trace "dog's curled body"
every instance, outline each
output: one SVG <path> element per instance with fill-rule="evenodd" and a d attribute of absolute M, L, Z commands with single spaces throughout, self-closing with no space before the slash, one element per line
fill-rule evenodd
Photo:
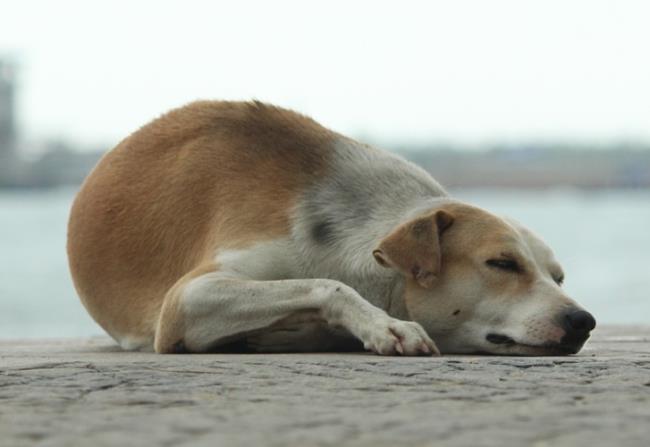
<path fill-rule="evenodd" d="M 434 278 L 442 277 L 440 262 L 443 250 L 440 234 L 461 216 L 473 216 L 481 211 L 449 199 L 439 184 L 420 168 L 398 157 L 346 138 L 295 112 L 260 103 L 200 101 L 172 111 L 142 127 L 105 155 L 83 184 L 72 207 L 68 232 L 68 253 L 74 284 L 83 303 L 95 320 L 126 349 L 154 349 L 159 352 L 208 351 L 238 340 L 259 351 L 335 349 L 357 339 L 368 349 L 385 354 L 428 354 L 438 352 L 429 336 L 436 328 L 423 329 L 410 309 L 408 296 L 432 288 Z M 443 339 L 451 330 L 436 320 Z M 445 302 L 438 305 L 447 313 Z"/>

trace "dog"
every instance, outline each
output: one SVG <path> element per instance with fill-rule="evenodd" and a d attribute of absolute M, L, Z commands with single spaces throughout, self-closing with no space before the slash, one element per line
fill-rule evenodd
<path fill-rule="evenodd" d="M 538 236 L 518 223 L 454 199 L 425 171 L 402 158 L 342 136 L 295 112 L 259 102 L 198 101 L 169 112 L 134 132 L 106 154 L 85 180 L 74 201 L 69 220 L 67 249 L 73 282 L 83 304 L 95 321 L 126 350 L 154 350 L 159 353 L 212 352 L 236 346 L 253 352 L 367 350 L 384 355 L 438 355 L 442 353 L 478 353 L 512 355 L 565 355 L 579 352 L 595 325 L 594 317 L 566 295 L 561 287 L 565 275 L 550 249 Z"/>

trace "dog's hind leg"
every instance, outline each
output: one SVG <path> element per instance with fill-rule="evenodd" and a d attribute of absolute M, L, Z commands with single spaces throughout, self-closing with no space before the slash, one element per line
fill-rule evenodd
<path fill-rule="evenodd" d="M 360 340 L 365 348 L 381 354 L 424 355 L 438 353 L 434 344 L 419 324 L 395 319 L 366 301 L 352 288 L 338 281 L 326 279 L 296 279 L 261 281 L 219 271 L 215 265 L 209 265 L 192 271 L 177 282 L 166 295 L 161 311 L 156 331 L 154 347 L 158 353 L 188 352 L 203 352 L 245 337 L 249 334 L 271 326 L 289 317 L 321 322 L 333 327 L 341 327 Z"/>

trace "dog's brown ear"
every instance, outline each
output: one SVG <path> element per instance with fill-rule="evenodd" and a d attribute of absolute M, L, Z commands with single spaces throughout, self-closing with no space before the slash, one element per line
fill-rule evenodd
<path fill-rule="evenodd" d="M 380 265 L 393 268 L 418 282 L 422 287 L 427 288 L 431 287 L 440 271 L 441 265 L 440 234 L 453 223 L 455 217 L 443 210 L 439 210 L 424 216 L 419 217 L 399 226 L 381 241 L 378 247 L 373 251 L 373 255 Z"/>

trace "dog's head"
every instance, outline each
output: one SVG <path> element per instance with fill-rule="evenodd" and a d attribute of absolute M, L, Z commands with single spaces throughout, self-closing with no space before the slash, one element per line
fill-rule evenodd
<path fill-rule="evenodd" d="M 396 228 L 382 240 L 373 254 L 381 265 L 395 269 L 406 277 L 404 300 L 409 317 L 424 327 L 443 353 L 481 353 L 524 355 L 561 355 L 578 353 L 595 325 L 595 319 L 562 291 L 564 274 L 552 251 L 531 231 L 514 222 L 500 218 L 479 208 L 457 202 L 447 202 L 415 217 Z"/>

